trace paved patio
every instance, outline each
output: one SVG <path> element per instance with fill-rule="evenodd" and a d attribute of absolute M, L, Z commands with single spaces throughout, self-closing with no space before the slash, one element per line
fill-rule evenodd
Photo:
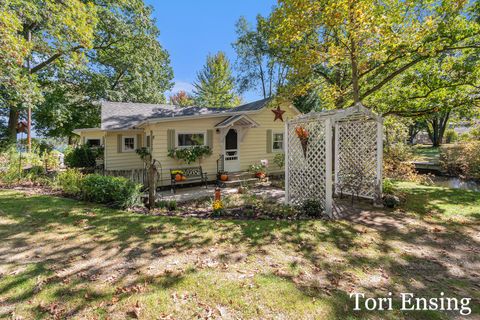
<path fill-rule="evenodd" d="M 178 203 L 186 202 L 207 197 L 214 198 L 215 186 L 209 185 L 207 189 L 203 186 L 199 186 L 184 188 L 178 188 L 175 194 L 170 190 L 161 191 L 157 193 L 157 198 L 160 200 L 165 200 L 167 201 L 174 200 Z M 284 190 L 272 187 L 267 184 L 262 184 L 260 183 L 249 189 L 249 192 L 253 194 L 253 195 L 265 197 L 272 199 L 280 203 L 283 203 L 285 198 L 285 194 Z M 227 187 L 221 189 L 222 196 L 238 193 L 238 187 Z"/>

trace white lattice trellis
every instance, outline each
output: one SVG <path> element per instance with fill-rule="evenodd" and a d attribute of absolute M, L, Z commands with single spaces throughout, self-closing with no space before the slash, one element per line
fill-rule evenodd
<path fill-rule="evenodd" d="M 383 123 L 381 118 L 360 104 L 348 109 L 311 113 L 300 116 L 287 122 L 286 127 L 286 203 L 298 205 L 309 199 L 321 201 L 328 215 L 332 216 L 332 199 L 334 193 L 353 193 L 361 197 L 378 200 L 381 196 L 383 137 L 382 131 Z"/>

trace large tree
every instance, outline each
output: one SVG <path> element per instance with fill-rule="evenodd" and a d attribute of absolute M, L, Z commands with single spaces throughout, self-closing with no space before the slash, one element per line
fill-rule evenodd
<path fill-rule="evenodd" d="M 184 107 L 189 106 L 193 106 L 195 103 L 194 99 L 190 94 L 183 90 L 181 90 L 175 93 L 176 94 L 171 95 L 169 99 L 171 104 Z"/>
<path fill-rule="evenodd" d="M 1 107 L 9 110 L 9 136 L 14 139 L 17 120 L 27 105 L 34 106 L 34 117 L 36 125 L 41 132 L 55 136 L 68 136 L 72 129 L 78 126 L 90 126 L 98 123 L 98 108 L 93 104 L 94 100 L 105 99 L 120 101 L 165 102 L 164 92 L 172 86 L 171 81 L 173 77 L 168 55 L 158 42 L 158 31 L 151 16 L 151 8 L 146 6 L 141 0 L 124 0 L 120 1 L 106 0 L 86 1 L 74 0 L 61 2 L 52 0 L 35 1 L 29 0 L 4 0 L 1 6 L 2 13 L 7 13 L 14 16 L 18 23 L 10 27 L 11 33 L 22 39 L 26 53 L 18 61 L 14 68 L 18 74 L 23 75 L 29 88 L 36 88 L 41 98 L 35 101 L 31 98 L 34 94 L 2 94 Z M 15 83 L 7 82 L 4 93 L 15 92 Z"/>
<path fill-rule="evenodd" d="M 235 84 L 229 61 L 224 52 L 219 52 L 214 55 L 208 55 L 206 63 L 201 71 L 197 73 L 197 78 L 194 84 L 194 97 L 197 105 L 207 107 L 232 107 L 237 106 L 240 100 L 238 96 L 235 92 Z"/>
<path fill-rule="evenodd" d="M 452 0 L 438 1 L 433 0 L 419 1 L 389 0 L 380 2 L 376 0 L 281 0 L 270 17 L 271 32 L 269 42 L 280 54 L 281 59 L 292 69 L 288 77 L 293 80 L 283 93 L 291 95 L 303 95 L 314 86 L 318 86 L 322 99 L 328 102 L 330 108 L 341 108 L 357 102 L 364 102 L 367 106 L 372 96 L 381 91 L 400 75 L 424 62 L 431 62 L 441 54 L 449 53 L 453 55 L 470 48 L 479 48 L 479 26 L 471 12 L 473 2 Z M 316 81 L 304 81 L 312 78 Z"/>
<path fill-rule="evenodd" d="M 284 85 L 288 68 L 277 60 L 272 49 L 268 43 L 268 33 L 267 20 L 258 14 L 256 21 L 256 25 L 254 29 L 248 22 L 245 17 L 240 17 L 236 24 L 236 29 L 237 39 L 233 44 L 237 57 L 235 67 L 238 73 L 237 78 L 240 93 L 253 89 L 260 92 L 264 98 L 270 97 L 276 94 L 278 88 Z"/>

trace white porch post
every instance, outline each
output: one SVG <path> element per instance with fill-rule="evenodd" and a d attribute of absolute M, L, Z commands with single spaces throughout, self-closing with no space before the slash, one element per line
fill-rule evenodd
<path fill-rule="evenodd" d="M 339 125 L 337 121 L 335 121 L 334 129 L 334 145 L 334 166 L 335 176 L 334 174 L 335 190 L 332 192 L 336 193 L 337 191 L 336 187 L 338 186 L 339 178 L 339 174 L 340 170 L 339 165 Z"/>
<path fill-rule="evenodd" d="M 289 204 L 290 202 L 289 187 L 289 162 L 288 158 L 289 144 L 289 129 L 288 131 L 289 126 L 288 122 L 286 122 L 284 127 L 284 151 L 285 159 L 284 163 L 285 173 L 285 204 Z"/>
<path fill-rule="evenodd" d="M 333 172 L 332 163 L 332 119 L 328 117 L 325 121 L 325 135 L 326 161 L 325 184 L 326 182 L 325 195 L 325 210 L 327 215 L 332 218 L 333 216 L 333 204 L 332 181 L 332 170 Z"/>
<path fill-rule="evenodd" d="M 376 144 L 377 150 L 376 158 L 377 162 L 376 175 L 377 176 L 376 199 L 377 204 L 381 204 L 382 194 L 382 185 L 383 163 L 383 119 L 378 119 L 377 122 L 377 131 Z"/>

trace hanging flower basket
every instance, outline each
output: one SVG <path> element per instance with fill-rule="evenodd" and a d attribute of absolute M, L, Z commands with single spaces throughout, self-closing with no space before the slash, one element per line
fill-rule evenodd
<path fill-rule="evenodd" d="M 295 131 L 301 143 L 302 148 L 304 156 L 305 158 L 306 156 L 309 138 L 309 134 L 307 130 L 304 128 L 300 126 L 295 128 Z"/>

